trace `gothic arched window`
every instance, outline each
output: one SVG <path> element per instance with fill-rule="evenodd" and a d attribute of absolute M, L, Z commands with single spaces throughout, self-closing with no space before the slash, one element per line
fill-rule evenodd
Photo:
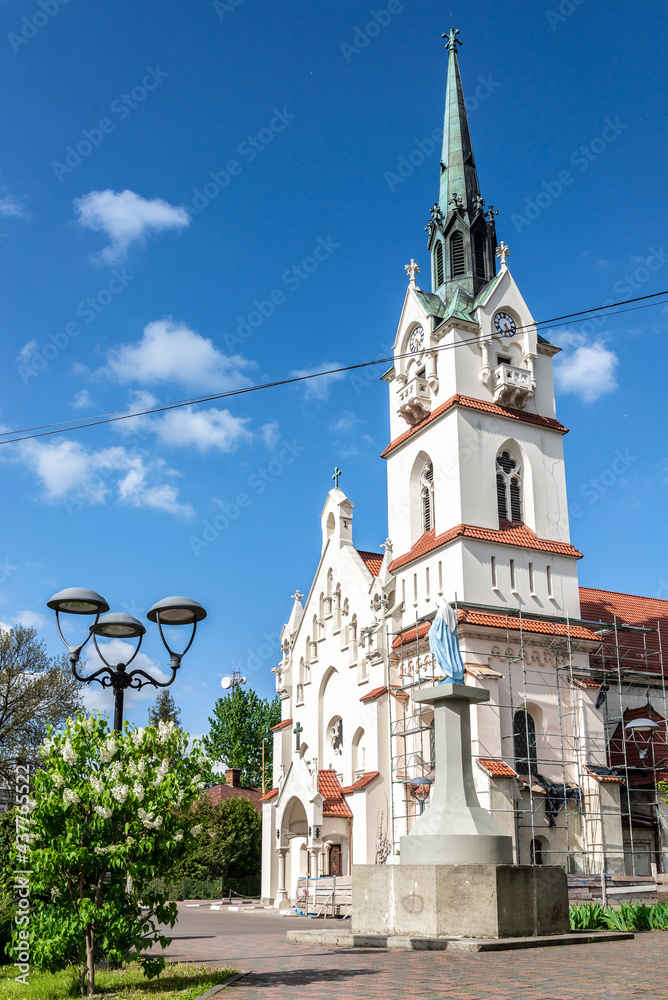
<path fill-rule="evenodd" d="M 521 471 L 519 463 L 507 450 L 497 456 L 496 465 L 496 484 L 498 513 L 500 518 L 513 521 L 522 521 L 522 494 Z"/>
<path fill-rule="evenodd" d="M 528 712 L 521 710 L 514 713 L 513 721 L 514 758 L 516 771 L 521 774 L 537 774 L 536 732 L 534 719 Z"/>
<path fill-rule="evenodd" d="M 455 232 L 450 240 L 450 254 L 451 276 L 453 277 L 467 273 L 466 272 L 465 253 L 463 236 L 461 232 Z"/>
<path fill-rule="evenodd" d="M 422 525 L 422 534 L 434 528 L 433 505 L 433 467 L 431 462 L 428 462 L 423 469 L 420 479 L 420 505 Z"/>
<path fill-rule="evenodd" d="M 438 289 L 443 284 L 444 278 L 443 244 L 440 240 L 436 242 L 434 253 L 434 265 L 435 287 Z"/>
<path fill-rule="evenodd" d="M 474 248 L 475 260 L 476 276 L 485 277 L 485 251 L 484 238 L 481 233 L 476 233 L 474 240 Z"/>

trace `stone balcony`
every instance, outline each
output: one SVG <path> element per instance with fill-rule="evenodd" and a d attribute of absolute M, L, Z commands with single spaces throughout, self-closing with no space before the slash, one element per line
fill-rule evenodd
<path fill-rule="evenodd" d="M 423 377 L 416 376 L 409 380 L 398 392 L 399 404 L 398 412 L 411 427 L 419 422 L 431 412 L 431 395 L 428 381 Z"/>
<path fill-rule="evenodd" d="M 494 402 L 500 405 L 522 409 L 534 394 L 535 388 L 535 380 L 531 371 L 527 369 L 518 368 L 506 363 L 501 363 L 493 371 L 493 384 Z"/>

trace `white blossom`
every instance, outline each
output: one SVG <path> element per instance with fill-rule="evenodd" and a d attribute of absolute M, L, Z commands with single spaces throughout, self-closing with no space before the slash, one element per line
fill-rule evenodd
<path fill-rule="evenodd" d="M 41 744 L 41 748 L 44 754 L 49 754 L 53 746 L 54 741 L 46 737 Z"/>
<path fill-rule="evenodd" d="M 109 849 L 106 847 L 102 847 L 96 846 L 94 849 L 94 853 L 98 854 L 99 855 L 103 855 L 107 853 Z"/>
<path fill-rule="evenodd" d="M 200 791 L 202 790 L 206 787 L 206 783 L 203 781 L 199 781 L 198 783 L 197 781 L 197 786 Z"/>
<path fill-rule="evenodd" d="M 156 777 L 153 783 L 155 787 L 159 786 L 167 775 L 169 771 L 170 764 L 168 760 L 166 759 L 161 762 L 158 768 L 156 773 Z"/>
<path fill-rule="evenodd" d="M 174 729 L 174 722 L 168 722 L 160 721 L 158 727 L 158 742 L 163 743 L 167 741 L 172 734 Z"/>
<path fill-rule="evenodd" d="M 133 786 L 133 792 L 134 796 L 138 798 L 140 802 L 143 801 L 145 794 L 145 790 L 140 782 L 136 781 Z"/>
<path fill-rule="evenodd" d="M 112 758 L 116 751 L 116 745 L 114 736 L 109 736 L 100 748 L 99 752 L 100 756 L 100 760 L 104 763 L 108 763 Z"/>
<path fill-rule="evenodd" d="M 99 795 L 101 794 L 104 788 L 103 782 L 98 778 L 91 778 L 90 781 L 91 786 L 96 794 Z"/>
<path fill-rule="evenodd" d="M 139 748 L 143 741 L 145 732 L 145 728 L 140 728 L 130 734 L 131 740 L 135 747 L 135 748 Z"/>
<path fill-rule="evenodd" d="M 65 788 L 63 792 L 62 796 L 64 804 L 67 806 L 70 804 L 79 804 L 80 799 L 77 793 L 70 789 Z"/>
<path fill-rule="evenodd" d="M 112 786 L 111 791 L 112 795 L 120 805 L 124 804 L 129 792 L 129 788 L 128 785 L 123 784 L 120 784 Z"/>
<path fill-rule="evenodd" d="M 202 828 L 202 824 L 198 824 L 196 825 L 190 829 L 190 833 L 193 837 L 197 837 L 200 833 Z"/>
<path fill-rule="evenodd" d="M 176 801 L 178 805 L 180 805 L 184 799 L 185 795 L 184 791 L 180 789 L 177 794 L 176 797 Z"/>
<path fill-rule="evenodd" d="M 174 839 L 176 842 L 180 842 L 183 838 L 183 831 L 179 830 L 175 835 Z"/>
<path fill-rule="evenodd" d="M 52 779 L 53 783 L 56 788 L 61 787 L 64 783 L 64 779 L 62 775 L 58 774 L 54 774 Z"/>
<path fill-rule="evenodd" d="M 106 820 L 110 818 L 112 814 L 111 810 L 101 806 L 95 806 L 94 811 L 102 818 Z"/>
<path fill-rule="evenodd" d="M 66 740 L 62 748 L 61 753 L 64 760 L 68 763 L 72 764 L 77 762 L 78 757 L 72 746 L 70 741 Z"/>

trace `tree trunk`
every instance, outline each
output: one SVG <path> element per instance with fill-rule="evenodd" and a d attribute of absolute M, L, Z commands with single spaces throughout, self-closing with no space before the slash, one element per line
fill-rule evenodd
<path fill-rule="evenodd" d="M 86 957 L 87 961 L 86 976 L 86 986 L 87 984 L 86 996 L 93 996 L 95 993 L 95 974 L 94 951 L 94 929 L 90 927 L 86 929 Z"/>

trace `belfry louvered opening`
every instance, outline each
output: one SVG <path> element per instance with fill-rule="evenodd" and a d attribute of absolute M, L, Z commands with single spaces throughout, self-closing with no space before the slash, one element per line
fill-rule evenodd
<path fill-rule="evenodd" d="M 515 521 L 523 521 L 521 468 L 518 461 L 513 457 L 509 451 L 504 451 L 497 456 L 496 465 L 496 484 L 498 515 L 500 519 Z"/>
<path fill-rule="evenodd" d="M 474 240 L 475 265 L 477 277 L 485 277 L 485 249 L 484 238 L 481 233 L 476 233 Z"/>
<path fill-rule="evenodd" d="M 443 284 L 444 278 L 444 267 L 443 244 L 438 240 L 435 246 L 434 253 L 434 266 L 435 288 L 438 289 Z"/>
<path fill-rule="evenodd" d="M 462 233 L 457 232 L 452 235 L 450 242 L 451 272 L 452 277 L 465 274 L 466 270 L 464 242 Z"/>
<path fill-rule="evenodd" d="M 430 530 L 434 527 L 433 504 L 433 464 L 430 462 L 425 465 L 420 478 L 420 501 L 422 525 L 422 533 L 426 532 Z"/>

